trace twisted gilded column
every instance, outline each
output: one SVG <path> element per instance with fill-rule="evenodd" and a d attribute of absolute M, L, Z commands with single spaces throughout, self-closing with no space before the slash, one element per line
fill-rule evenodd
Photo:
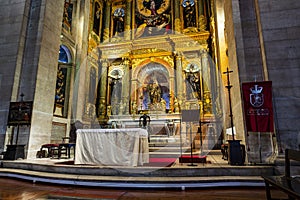
<path fill-rule="evenodd" d="M 175 23 L 175 27 L 174 28 L 177 33 L 180 33 L 181 31 L 181 24 L 180 15 L 180 11 L 181 1 L 179 0 L 174 0 L 174 4 L 175 16 L 174 14 L 175 21 L 174 19 Z"/>
<path fill-rule="evenodd" d="M 109 37 L 110 23 L 110 17 L 111 7 L 111 3 L 110 1 L 106 1 L 105 11 L 104 16 L 105 18 L 103 32 L 103 40 L 104 42 L 108 42 Z"/>
<path fill-rule="evenodd" d="M 133 94 L 131 98 L 132 98 L 131 101 L 131 114 L 137 114 L 138 109 L 140 105 L 138 105 L 139 101 L 138 103 L 138 80 L 136 79 L 132 80 L 131 81 L 131 91 L 132 91 L 131 93 Z"/>
<path fill-rule="evenodd" d="M 197 17 L 198 17 L 198 28 L 201 30 L 199 31 L 203 31 L 207 30 L 207 20 L 205 15 L 204 6 L 204 0 L 197 0 L 198 2 L 198 11 L 199 9 L 198 13 L 199 13 Z"/>
<path fill-rule="evenodd" d="M 131 27 L 132 11 L 131 13 L 132 9 L 132 0 L 127 0 L 126 3 L 126 9 L 125 18 L 126 16 L 125 23 L 125 32 L 124 34 L 125 40 L 130 40 L 131 38 Z"/>

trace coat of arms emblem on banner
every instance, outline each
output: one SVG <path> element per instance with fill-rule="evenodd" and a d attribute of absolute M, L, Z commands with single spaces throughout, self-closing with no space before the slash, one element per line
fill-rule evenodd
<path fill-rule="evenodd" d="M 252 106 L 257 108 L 263 105 L 264 101 L 264 95 L 262 93 L 263 87 L 256 85 L 253 86 L 255 87 L 250 88 L 250 90 L 252 93 L 250 95 L 250 103 Z"/>

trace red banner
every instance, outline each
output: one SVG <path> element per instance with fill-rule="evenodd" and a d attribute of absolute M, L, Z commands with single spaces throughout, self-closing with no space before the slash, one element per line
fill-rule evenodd
<path fill-rule="evenodd" d="M 243 83 L 242 85 L 244 105 L 244 110 L 246 121 L 247 131 L 256 132 L 274 132 L 273 114 L 272 97 L 272 81 L 266 81 L 264 82 L 255 82 Z"/>

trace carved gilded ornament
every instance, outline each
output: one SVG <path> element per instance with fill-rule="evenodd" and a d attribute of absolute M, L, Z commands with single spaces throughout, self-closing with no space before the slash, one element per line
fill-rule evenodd
<path fill-rule="evenodd" d="M 141 65 L 145 65 L 142 63 L 144 63 L 150 58 L 139 58 L 137 59 L 133 59 L 132 62 L 132 69 L 133 69 Z"/>
<path fill-rule="evenodd" d="M 94 41 L 96 40 L 90 39 L 88 45 L 89 45 L 88 50 L 89 53 L 93 51 L 93 48 L 94 50 L 97 46 L 97 43 Z"/>
<path fill-rule="evenodd" d="M 103 36 L 104 40 L 108 40 L 105 42 L 110 42 L 108 41 L 109 35 L 109 28 L 105 28 L 103 32 Z"/>
<path fill-rule="evenodd" d="M 181 31 L 181 21 L 178 17 L 176 20 L 175 18 L 175 31 L 178 33 L 182 32 Z"/>
<path fill-rule="evenodd" d="M 207 27 L 207 20 L 205 16 L 203 15 L 202 14 L 199 18 L 199 23 L 198 27 L 200 27 L 200 31 L 206 31 Z"/>
<path fill-rule="evenodd" d="M 163 56 L 165 57 L 160 57 L 161 59 L 167 62 L 170 66 L 174 66 L 174 58 L 171 56 Z"/>

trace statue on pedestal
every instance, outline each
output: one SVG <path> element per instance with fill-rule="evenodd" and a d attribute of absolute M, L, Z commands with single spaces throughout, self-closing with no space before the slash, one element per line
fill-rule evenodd
<path fill-rule="evenodd" d="M 154 78 L 153 83 L 149 84 L 148 88 L 150 99 L 151 104 L 159 103 L 161 99 L 161 90 L 160 85 L 159 85 L 157 80 L 155 79 Z"/>

